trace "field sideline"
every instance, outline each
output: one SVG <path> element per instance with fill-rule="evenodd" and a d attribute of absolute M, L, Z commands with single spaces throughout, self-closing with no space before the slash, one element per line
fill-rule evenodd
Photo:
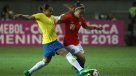
<path fill-rule="evenodd" d="M 87 60 L 86 63 L 86 67 L 95 68 L 99 70 L 101 76 L 136 76 L 136 47 L 84 47 L 85 52 Z M 23 71 L 30 68 L 37 62 L 42 59 L 43 55 L 43 51 L 42 47 L 0 47 L 0 76 L 23 76 Z M 34 73 L 33 76 L 75 76 L 73 71 L 72 70 L 70 64 L 68 63 L 66 59 L 60 56 L 56 55 L 52 60 L 50 64 L 49 65 Z"/>

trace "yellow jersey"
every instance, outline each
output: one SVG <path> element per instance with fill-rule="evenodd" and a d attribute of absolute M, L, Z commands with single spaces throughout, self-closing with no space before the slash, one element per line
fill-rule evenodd
<path fill-rule="evenodd" d="M 34 16 L 36 20 L 36 21 L 38 24 L 38 25 L 40 28 L 42 32 L 43 39 L 42 40 L 42 44 L 46 44 L 54 41 L 58 38 L 57 37 L 55 30 L 54 17 L 55 16 L 48 17 L 43 13 L 39 13 L 31 15 Z"/>

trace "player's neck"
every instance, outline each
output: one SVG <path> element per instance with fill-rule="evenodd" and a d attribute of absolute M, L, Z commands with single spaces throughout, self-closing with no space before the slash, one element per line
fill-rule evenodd
<path fill-rule="evenodd" d="M 47 17 L 51 17 L 51 15 L 46 15 Z"/>
<path fill-rule="evenodd" d="M 50 17 L 52 16 L 44 13 L 45 16 Z"/>

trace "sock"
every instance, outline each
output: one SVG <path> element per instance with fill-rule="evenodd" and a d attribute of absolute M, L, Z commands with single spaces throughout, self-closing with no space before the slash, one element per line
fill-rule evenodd
<path fill-rule="evenodd" d="M 84 68 L 84 66 L 85 62 L 81 60 L 78 58 L 76 59 L 82 68 Z M 73 68 L 76 70 L 77 70 L 75 67 Z"/>
<path fill-rule="evenodd" d="M 71 64 L 79 71 L 81 71 L 83 69 L 77 61 L 72 55 L 73 54 L 69 53 L 66 55 L 66 57 L 70 64 Z"/>
<path fill-rule="evenodd" d="M 41 68 L 46 65 L 48 64 L 43 61 L 40 61 L 34 65 L 30 70 L 28 70 L 31 75 L 34 71 L 35 71 Z"/>

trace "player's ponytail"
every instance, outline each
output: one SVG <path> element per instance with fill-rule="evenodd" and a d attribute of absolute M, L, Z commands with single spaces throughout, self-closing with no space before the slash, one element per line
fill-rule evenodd
<path fill-rule="evenodd" d="M 64 14 L 66 14 L 70 12 L 73 12 L 71 13 L 75 12 L 75 9 L 82 8 L 84 8 L 84 4 L 80 4 L 82 3 L 79 1 L 76 2 L 76 3 L 72 5 L 64 4 L 64 5 L 69 11 Z"/>
<path fill-rule="evenodd" d="M 74 7 L 80 7 L 81 6 L 81 2 L 79 1 L 77 1 L 74 5 Z"/>
<path fill-rule="evenodd" d="M 75 10 L 78 9 L 83 9 L 81 8 L 85 9 L 84 3 L 83 5 L 80 1 L 78 1 L 74 4 Z"/>

